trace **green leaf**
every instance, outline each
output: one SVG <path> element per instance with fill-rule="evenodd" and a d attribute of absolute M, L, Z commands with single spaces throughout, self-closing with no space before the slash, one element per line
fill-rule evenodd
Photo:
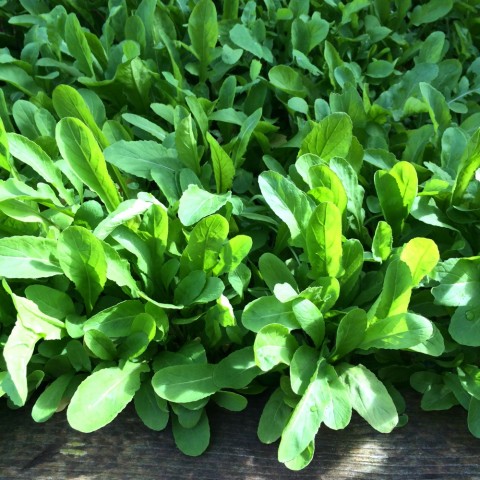
<path fill-rule="evenodd" d="M 200 420 L 193 428 L 184 428 L 179 422 L 175 415 L 172 418 L 172 430 L 176 445 L 185 455 L 192 456 L 200 456 L 207 448 L 210 441 L 210 428 L 207 415 L 204 409 L 203 411 Z"/>
<path fill-rule="evenodd" d="M 11 155 L 28 165 L 47 181 L 52 184 L 66 202 L 73 203 L 73 196 L 65 187 L 62 178 L 60 170 L 43 149 L 34 142 L 23 136 L 11 132 L 7 136 Z"/>
<path fill-rule="evenodd" d="M 60 264 L 66 276 L 73 282 L 85 301 L 87 312 L 91 311 L 104 287 L 107 277 L 107 262 L 101 241 L 96 238 L 91 232 L 84 228 L 75 226 L 65 229 L 60 236 L 57 248 L 57 252 Z"/>
<path fill-rule="evenodd" d="M 56 243 L 54 240 L 31 236 L 23 235 L 0 238 L 0 276 L 7 278 L 31 278 L 35 279 L 58 275 L 63 273 L 56 255 Z"/>
<path fill-rule="evenodd" d="M 257 333 L 254 344 L 255 361 L 262 371 L 268 371 L 272 369 L 277 365 L 283 363 L 289 365 L 296 348 L 298 347 L 298 343 L 290 333 L 288 328 L 280 324 L 272 323 L 264 327 Z"/>
<path fill-rule="evenodd" d="M 292 286 L 293 289 L 298 290 L 298 286 L 294 277 L 286 265 L 284 261 L 283 261 L 272 253 L 266 252 L 259 258 L 259 269 L 265 282 L 272 293 L 276 284 L 280 284 L 287 283 Z"/>
<path fill-rule="evenodd" d="M 180 200 L 178 214 L 179 218 L 183 225 L 188 226 L 193 225 L 203 218 L 216 212 L 226 204 L 231 199 L 231 193 L 224 194 L 220 195 L 212 194 L 192 184 L 188 188 L 183 194 Z"/>
<path fill-rule="evenodd" d="M 352 141 L 352 122 L 348 115 L 344 113 L 333 113 L 325 118 L 320 122 L 314 125 L 313 129 L 304 139 L 298 156 L 308 153 L 311 153 L 319 156 L 322 160 L 327 161 L 334 157 L 346 157 Z"/>
<path fill-rule="evenodd" d="M 188 271 L 200 270 L 206 273 L 210 273 L 219 262 L 219 256 L 223 245 L 227 238 L 229 230 L 229 225 L 226 219 L 220 215 L 214 214 L 199 221 L 190 234 L 187 246 L 182 253 L 181 262 L 181 270 Z"/>
<path fill-rule="evenodd" d="M 149 428 L 156 431 L 164 430 L 167 425 L 169 417 L 167 402 L 156 394 L 150 383 L 144 382 L 140 388 L 136 393 L 134 397 L 134 403 L 136 412 L 144 424 Z"/>
<path fill-rule="evenodd" d="M 32 409 L 32 418 L 37 422 L 44 422 L 51 418 L 57 410 L 62 399 L 73 377 L 73 373 L 66 373 L 57 378 L 50 384 L 47 387 L 38 398 Z"/>
<path fill-rule="evenodd" d="M 146 364 L 126 362 L 122 367 L 114 367 L 104 368 L 93 373 L 81 383 L 72 398 L 67 411 L 67 418 L 71 427 L 83 433 L 89 433 L 101 428 L 114 420 L 133 398 L 136 392 L 140 387 L 140 377 L 142 373 L 148 371 Z"/>
<path fill-rule="evenodd" d="M 480 257 L 472 257 L 468 258 L 456 258 L 450 259 L 438 265 L 436 271 L 436 275 L 440 281 L 440 285 L 433 287 L 431 291 L 437 303 L 448 306 L 475 306 L 479 305 L 480 301 L 478 294 L 480 290 Z M 472 320 L 476 317 L 472 316 Z"/>
<path fill-rule="evenodd" d="M 299 323 L 295 316 L 291 303 L 282 303 L 273 296 L 269 296 L 259 298 L 249 303 L 245 308 L 242 315 L 242 322 L 245 328 L 257 333 L 264 327 L 271 324 L 280 324 L 286 327 L 290 330 L 301 328 Z"/>
<path fill-rule="evenodd" d="M 24 326 L 21 322 L 17 321 L 10 333 L 3 349 L 3 355 L 9 375 L 14 387 L 13 391 L 10 397 L 14 404 L 18 406 L 23 406 L 27 399 L 28 394 L 27 375 L 27 366 L 33 354 L 35 346 L 41 335 L 32 331 Z"/>
<path fill-rule="evenodd" d="M 326 378 L 319 374 L 319 366 L 317 366 L 317 371 L 299 402 L 296 406 L 282 434 L 278 452 L 278 460 L 283 463 L 293 460 L 304 451 L 307 447 L 314 439 L 324 419 L 324 415 L 329 399 L 324 393 L 327 382 Z"/>
<path fill-rule="evenodd" d="M 249 346 L 233 352 L 221 360 L 215 367 L 213 375 L 214 381 L 219 389 L 230 388 L 239 389 L 244 388 L 249 385 L 252 380 L 262 373 L 255 361 L 253 347 Z"/>
<path fill-rule="evenodd" d="M 75 14 L 71 13 L 67 17 L 65 25 L 65 41 L 72 57 L 75 59 L 78 66 L 81 71 L 88 76 L 93 77 L 94 75 L 92 54 L 85 35 L 82 30 L 79 22 Z"/>
<path fill-rule="evenodd" d="M 282 432 L 286 425 L 291 414 L 292 410 L 285 402 L 285 395 L 281 389 L 277 388 L 270 397 L 263 410 L 260 418 L 257 431 L 258 437 L 262 443 L 270 444 L 278 440 L 281 436 Z"/>
<path fill-rule="evenodd" d="M 356 349 L 363 341 L 367 327 L 367 316 L 365 311 L 359 308 L 354 308 L 343 316 L 338 326 L 336 338 L 335 347 L 332 353 L 332 361 L 336 361 Z"/>
<path fill-rule="evenodd" d="M 108 337 L 112 338 L 125 337 L 130 334 L 134 321 L 137 316 L 145 311 L 143 304 L 137 300 L 126 300 L 97 313 L 86 321 L 83 327 L 85 332 L 93 329 L 102 332 Z"/>
<path fill-rule="evenodd" d="M 313 276 L 325 276 L 336 277 L 340 274 L 342 267 L 342 220 L 340 210 L 332 203 L 322 203 L 315 208 L 308 224 L 306 235 L 306 244 L 309 261 L 312 267 Z"/>
<path fill-rule="evenodd" d="M 243 396 L 234 392 L 226 391 L 219 391 L 212 397 L 216 404 L 223 408 L 228 410 L 237 412 L 242 411 L 247 407 L 248 403 L 247 399 Z"/>
<path fill-rule="evenodd" d="M 457 168 L 457 174 L 452 194 L 452 204 L 457 205 L 461 204 L 465 193 L 469 184 L 477 169 L 480 168 L 480 129 L 477 129 L 468 142 L 467 146 L 460 160 L 460 163 Z"/>
<path fill-rule="evenodd" d="M 475 438 L 480 438 L 480 400 L 472 396 L 468 409 L 468 428 L 470 432 Z"/>
<path fill-rule="evenodd" d="M 378 261 L 383 261 L 387 260 L 391 253 L 393 240 L 392 229 L 389 224 L 381 220 L 377 225 L 374 236 L 372 244 L 372 250 L 373 258 Z"/>
<path fill-rule="evenodd" d="M 375 310 L 375 317 L 380 319 L 392 316 L 406 312 L 409 304 L 413 284 L 410 269 L 407 264 L 396 257 L 388 266 L 386 273 L 382 292 Z"/>
<path fill-rule="evenodd" d="M 411 23 L 416 26 L 434 22 L 440 19 L 445 16 L 449 13 L 453 6 L 453 0 L 431 0 L 426 3 L 421 5 L 417 5 L 412 12 L 410 18 Z"/>
<path fill-rule="evenodd" d="M 304 98 L 308 93 L 303 83 L 302 76 L 291 67 L 284 65 L 278 65 L 271 68 L 268 74 L 269 79 L 272 85 L 282 91 L 296 97 Z"/>
<path fill-rule="evenodd" d="M 179 160 L 188 168 L 189 168 L 197 174 L 200 174 L 200 159 L 197 147 L 197 141 L 194 134 L 191 114 L 187 116 L 184 118 L 176 125 L 175 134 L 175 144 L 177 149 Z"/>
<path fill-rule="evenodd" d="M 210 133 L 207 133 L 206 137 L 211 149 L 211 155 L 217 192 L 219 194 L 226 192 L 232 188 L 233 180 L 235 173 L 235 167 L 232 160 Z"/>
<path fill-rule="evenodd" d="M 413 285 L 417 285 L 426 275 L 430 274 L 437 264 L 440 258 L 440 256 L 438 248 L 434 241 L 430 239 L 417 237 L 411 240 L 404 246 L 400 255 L 400 260 L 406 263 L 409 267 L 411 272 Z"/>
<path fill-rule="evenodd" d="M 452 120 L 449 108 L 444 96 L 436 89 L 427 83 L 421 82 L 419 85 L 422 96 L 428 106 L 428 112 L 429 114 L 436 133 L 442 133 L 446 128 L 450 126 Z"/>
<path fill-rule="evenodd" d="M 383 383 L 370 371 L 362 365 L 353 366 L 345 364 L 342 368 L 340 378 L 348 388 L 351 404 L 354 410 L 372 426 L 376 430 L 382 433 L 389 433 L 394 429 L 398 422 L 398 414 L 394 403 Z"/>
<path fill-rule="evenodd" d="M 5 129 L 3 120 L 0 117 L 0 167 L 10 172 L 12 171 L 12 163 L 9 154 L 9 147 L 8 142 L 7 133 Z"/>
<path fill-rule="evenodd" d="M 291 234 L 293 245 L 298 246 L 304 245 L 307 228 L 313 208 L 313 206 L 307 195 L 295 186 L 293 182 L 287 179 L 277 172 L 269 171 L 262 173 L 259 177 L 259 185 L 265 200 L 268 205 L 279 218 L 287 224 Z"/>
<path fill-rule="evenodd" d="M 411 313 L 403 313 L 391 316 L 376 321 L 366 329 L 364 339 L 358 346 L 358 348 L 366 349 L 371 348 L 398 349 L 405 349 L 422 343 L 429 339 L 433 334 L 433 324 L 427 319 L 419 315 Z"/>
<path fill-rule="evenodd" d="M 324 340 L 325 334 L 325 323 L 321 311 L 310 300 L 299 298 L 293 301 L 293 312 L 301 327 L 310 337 L 313 341 L 315 346 L 319 348 Z"/>
<path fill-rule="evenodd" d="M 105 361 L 114 360 L 117 356 L 117 350 L 115 345 L 112 340 L 103 333 L 94 329 L 90 329 L 85 332 L 84 338 L 84 342 L 86 346 L 93 355 L 98 358 Z"/>
<path fill-rule="evenodd" d="M 251 237 L 244 235 L 237 235 L 224 244 L 220 252 L 217 265 L 213 269 L 213 274 L 218 276 L 224 273 L 235 271 L 244 259 L 245 259 L 252 248 L 253 243 Z"/>
<path fill-rule="evenodd" d="M 219 390 L 213 379 L 214 365 L 206 364 L 192 364 L 188 365 L 176 365 L 163 368 L 157 371 L 153 377 L 152 384 L 155 391 L 160 397 L 170 401 L 180 403 L 197 401 L 210 396 Z"/>
<path fill-rule="evenodd" d="M 403 228 L 404 222 L 413 206 L 413 202 L 417 194 L 418 182 L 416 171 L 412 164 L 404 161 L 399 162 L 389 171 L 380 170 L 376 172 L 374 178 L 375 186 L 385 220 L 391 225 L 395 237 L 400 234 Z"/>
<path fill-rule="evenodd" d="M 211 61 L 212 53 L 217 43 L 218 31 L 217 14 L 215 4 L 210 0 L 200 0 L 195 6 L 189 18 L 188 25 L 188 31 L 193 51 L 200 63 L 200 80 L 204 82 L 206 79 L 206 73 L 207 67 Z"/>
<path fill-rule="evenodd" d="M 480 305 L 474 305 L 470 306 L 462 306 L 458 307 L 452 316 L 448 330 L 453 340 L 462 345 L 473 346 L 480 346 Z"/>
<path fill-rule="evenodd" d="M 98 143 L 103 147 L 107 146 L 108 142 L 105 136 L 99 128 L 89 107 L 82 96 L 77 90 L 70 86 L 61 84 L 57 86 L 53 91 L 52 96 L 53 105 L 57 114 L 60 118 L 69 117 L 73 117 L 80 120 L 90 129 Z"/>
<path fill-rule="evenodd" d="M 63 119 L 57 124 L 56 131 L 56 139 L 61 154 L 75 174 L 93 191 L 99 196 L 106 206 L 108 211 L 113 211 L 120 204 L 120 198 L 115 185 L 108 173 L 107 168 L 103 154 L 96 141 L 91 131 L 80 121 L 74 118 L 68 117 Z"/>

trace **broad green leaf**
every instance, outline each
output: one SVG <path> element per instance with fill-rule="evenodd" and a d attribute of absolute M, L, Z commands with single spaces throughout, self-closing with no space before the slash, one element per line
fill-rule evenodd
<path fill-rule="evenodd" d="M 67 418 L 71 427 L 84 433 L 89 433 L 99 429 L 114 420 L 133 398 L 136 392 L 140 387 L 140 375 L 149 369 L 145 364 L 127 362 L 121 367 L 109 367 L 94 372 L 81 383 L 72 398 L 67 411 Z"/>
<path fill-rule="evenodd" d="M 258 108 L 243 122 L 239 133 L 237 137 L 233 146 L 232 153 L 232 160 L 234 164 L 235 168 L 239 168 L 245 161 L 244 156 L 247 150 L 250 139 L 262 116 L 262 109 Z"/>
<path fill-rule="evenodd" d="M 40 284 L 32 284 L 25 288 L 25 295 L 28 300 L 35 303 L 40 311 L 63 322 L 67 316 L 75 313 L 75 306 L 70 296 L 62 291 Z"/>
<path fill-rule="evenodd" d="M 259 258 L 259 269 L 264 281 L 272 292 L 276 284 L 288 283 L 290 285 L 296 290 L 298 290 L 298 286 L 294 276 L 292 274 L 284 262 L 272 253 L 266 252 Z"/>
<path fill-rule="evenodd" d="M 90 329 L 85 332 L 84 338 L 84 342 L 86 346 L 89 350 L 93 356 L 106 361 L 114 360 L 117 356 L 117 350 L 115 345 L 112 340 L 103 333 L 94 329 Z"/>
<path fill-rule="evenodd" d="M 233 352 L 221 360 L 215 367 L 213 377 L 215 383 L 219 389 L 229 388 L 240 389 L 249 385 L 252 380 L 262 373 L 260 369 L 255 362 L 253 347 L 249 346 Z"/>
<path fill-rule="evenodd" d="M 446 128 L 450 126 L 452 120 L 449 108 L 444 96 L 436 89 L 427 83 L 421 82 L 419 85 L 423 98 L 428 106 L 428 111 L 436 133 L 442 133 Z"/>
<path fill-rule="evenodd" d="M 417 285 L 426 275 L 430 274 L 437 264 L 440 258 L 438 248 L 434 241 L 430 239 L 418 237 L 411 240 L 404 246 L 400 255 L 400 260 L 407 264 L 409 267 L 411 272 L 413 285 Z"/>
<path fill-rule="evenodd" d="M 371 425 L 376 430 L 382 433 L 389 433 L 394 429 L 398 422 L 398 414 L 394 403 L 383 383 L 370 371 L 362 365 L 353 366 L 344 364 L 339 378 L 344 382 L 349 391 L 350 401 L 353 409 Z"/>
<path fill-rule="evenodd" d="M 476 438 L 480 438 L 480 400 L 472 396 L 468 409 L 468 428 L 471 434 Z"/>
<path fill-rule="evenodd" d="M 202 270 L 193 270 L 184 278 L 180 281 L 175 290 L 174 295 L 174 301 L 176 304 L 187 305 L 191 305 L 202 292 L 206 286 L 207 278 L 206 273 Z"/>
<path fill-rule="evenodd" d="M 336 361 L 354 350 L 363 342 L 367 326 L 367 316 L 365 311 L 359 308 L 354 308 L 343 316 L 338 326 L 336 338 L 335 347 L 332 353 L 332 361 Z"/>
<path fill-rule="evenodd" d="M 346 191 L 339 178 L 327 165 L 318 165 L 310 168 L 308 174 L 311 182 L 310 184 L 313 189 L 308 193 L 313 196 L 318 200 L 316 193 L 318 189 L 325 190 L 325 189 L 331 194 L 332 201 L 338 208 L 341 214 L 345 212 L 348 202 Z"/>
<path fill-rule="evenodd" d="M 293 312 L 301 327 L 310 337 L 313 341 L 315 346 L 319 348 L 324 340 L 325 334 L 325 324 L 323 316 L 321 312 L 317 306 L 309 300 L 304 298 L 298 298 L 293 301 Z"/>
<path fill-rule="evenodd" d="M 279 218 L 287 224 L 291 234 L 293 245 L 300 246 L 305 245 L 305 237 L 309 220 L 312 213 L 313 206 L 306 194 L 296 187 L 294 183 L 276 172 L 269 171 L 261 174 L 259 178 L 259 185 L 265 200 L 268 205 Z"/>
<path fill-rule="evenodd" d="M 7 133 L 5 129 L 3 121 L 0 116 L 0 167 L 11 173 L 12 165 L 11 160 L 9 154 L 9 147 L 8 142 Z"/>
<path fill-rule="evenodd" d="M 255 361 L 262 371 L 268 371 L 272 369 L 277 365 L 281 363 L 289 365 L 296 348 L 298 347 L 298 343 L 290 333 L 288 328 L 280 324 L 272 323 L 264 327 L 257 333 L 253 347 L 254 347 Z"/>
<path fill-rule="evenodd" d="M 210 441 L 210 428 L 207 415 L 204 409 L 203 411 L 200 420 L 196 425 L 191 428 L 184 428 L 179 422 L 175 415 L 172 418 L 172 430 L 176 445 L 185 455 L 192 456 L 200 456 L 207 448 Z"/>
<path fill-rule="evenodd" d="M 27 376 L 27 366 L 33 354 L 35 346 L 41 335 L 32 331 L 24 326 L 19 320 L 17 322 L 10 333 L 3 349 L 3 355 L 9 375 L 14 387 L 13 393 L 10 397 L 14 404 L 18 406 L 23 406 L 26 402 L 28 393 Z"/>
<path fill-rule="evenodd" d="M 62 375 L 49 384 L 38 398 L 33 407 L 32 412 L 32 418 L 37 422 L 44 422 L 51 418 L 57 410 L 62 399 L 73 377 L 73 373 L 67 373 Z"/>
<path fill-rule="evenodd" d="M 389 224 L 381 220 L 377 225 L 374 236 L 372 244 L 372 250 L 373 258 L 378 261 L 383 261 L 387 260 L 391 253 L 393 240 L 392 229 Z"/>
<path fill-rule="evenodd" d="M 466 148 L 461 158 L 460 163 L 457 168 L 457 175 L 452 194 L 452 204 L 457 205 L 461 204 L 465 193 L 469 184 L 478 168 L 480 168 L 480 129 L 478 129 L 469 140 Z"/>
<path fill-rule="evenodd" d="M 436 269 L 436 279 L 440 280 L 440 285 L 433 287 L 431 291 L 437 303 L 448 306 L 469 306 L 473 307 L 479 305 L 480 301 L 478 294 L 480 290 L 480 257 L 471 257 L 467 258 L 454 258 L 439 264 Z M 464 313 L 468 310 L 469 309 L 464 309 Z M 474 315 L 471 320 L 475 319 Z"/>
<path fill-rule="evenodd" d="M 107 336 L 111 338 L 125 337 L 129 335 L 134 321 L 137 316 L 145 311 L 143 304 L 137 300 L 126 300 L 97 313 L 86 321 L 83 327 L 85 332 L 94 329 L 103 333 Z"/>
<path fill-rule="evenodd" d="M 161 431 L 166 427 L 169 419 L 169 413 L 166 400 L 159 397 L 154 391 L 150 383 L 144 382 L 140 388 L 136 393 L 134 397 L 134 403 L 136 412 L 144 424 L 149 428 L 156 431 Z"/>
<path fill-rule="evenodd" d="M 210 146 L 212 162 L 217 192 L 219 194 L 226 192 L 232 188 L 233 180 L 235 173 L 235 168 L 232 160 L 210 133 L 207 133 L 206 137 Z"/>
<path fill-rule="evenodd" d="M 200 158 L 197 146 L 197 141 L 194 134 L 193 128 L 193 124 L 191 115 L 184 118 L 176 125 L 175 136 L 175 143 L 179 160 L 188 168 L 189 168 L 197 174 L 200 174 Z"/>
<path fill-rule="evenodd" d="M 455 341 L 462 345 L 473 346 L 480 346 L 480 305 L 474 305 L 470 306 L 461 306 L 456 309 L 451 318 L 449 328 L 449 332 L 454 341 Z"/>
<path fill-rule="evenodd" d="M 247 399 L 242 395 L 238 394 L 234 392 L 226 391 L 219 391 L 212 397 L 216 404 L 223 408 L 228 410 L 237 412 L 242 411 L 247 407 L 248 403 Z"/>
<path fill-rule="evenodd" d="M 213 379 L 214 365 L 206 364 L 193 364 L 189 365 L 179 365 L 166 367 L 157 371 L 153 377 L 152 384 L 155 391 L 160 397 L 170 401 L 180 403 L 197 401 L 210 396 L 219 390 Z"/>
<path fill-rule="evenodd" d="M 130 113 L 122 113 L 122 119 L 126 121 L 135 127 L 139 129 L 147 132 L 159 140 L 163 142 L 165 140 L 167 133 L 163 128 L 156 124 L 139 115 L 134 114 Z"/>
<path fill-rule="evenodd" d="M 113 211 L 95 227 L 93 233 L 99 240 L 105 240 L 116 227 L 125 223 L 139 215 L 144 213 L 154 204 L 155 198 L 150 199 L 143 197 L 124 201 L 118 205 L 118 207 Z"/>
<path fill-rule="evenodd" d="M 212 194 L 200 188 L 196 185 L 189 185 L 188 189 L 183 194 L 180 200 L 178 214 L 179 218 L 183 225 L 190 226 L 196 223 L 203 218 L 213 214 L 225 205 L 231 199 L 231 193 L 219 195 L 220 194 Z"/>
<path fill-rule="evenodd" d="M 72 195 L 65 187 L 61 175 L 61 171 L 44 150 L 34 142 L 23 136 L 10 132 L 7 136 L 11 154 L 22 162 L 28 165 L 47 181 L 52 184 L 64 200 L 70 203 L 74 203 Z"/>
<path fill-rule="evenodd" d="M 259 422 L 257 432 L 258 437 L 262 443 L 270 444 L 278 440 L 281 436 L 282 432 L 286 425 L 293 409 L 286 404 L 284 399 L 285 395 L 281 389 L 277 388 L 270 397 L 263 410 Z"/>
<path fill-rule="evenodd" d="M 103 154 L 96 141 L 91 131 L 80 121 L 74 118 L 68 117 L 63 119 L 57 124 L 56 131 L 56 138 L 59 149 L 62 156 L 67 162 L 74 173 L 92 190 L 99 196 L 106 206 L 108 211 L 113 211 L 120 204 L 120 198 L 115 184 L 109 175 Z"/>
<path fill-rule="evenodd" d="M 333 113 L 325 118 L 320 122 L 314 125 L 313 129 L 304 139 L 298 156 L 308 153 L 318 155 L 322 160 L 327 161 L 334 157 L 346 157 L 352 141 L 352 122 L 348 115 L 344 113 Z"/>
<path fill-rule="evenodd" d="M 317 371 L 299 402 L 295 408 L 282 434 L 278 452 L 278 460 L 283 463 L 290 461 L 302 453 L 313 440 L 317 433 L 324 418 L 325 409 L 327 408 L 328 398 L 323 395 L 327 381 L 324 377 L 319 375 Z"/>
<path fill-rule="evenodd" d="M 364 337 L 358 347 L 364 349 L 373 348 L 396 349 L 402 349 L 409 348 L 422 343 L 429 339 L 433 334 L 433 324 L 427 319 L 419 315 L 411 313 L 403 313 L 391 316 L 376 321 L 366 329 Z"/>
<path fill-rule="evenodd" d="M 217 264 L 212 271 L 214 275 L 219 275 L 236 270 L 242 261 L 245 259 L 252 248 L 253 243 L 251 237 L 244 235 L 237 235 L 224 244 L 219 255 Z"/>
<path fill-rule="evenodd" d="M 101 241 L 96 238 L 91 232 L 84 228 L 74 226 L 66 229 L 60 236 L 57 248 L 57 252 L 60 264 L 66 276 L 73 282 L 85 301 L 87 312 L 91 311 L 104 287 L 107 276 L 107 262 Z"/>
<path fill-rule="evenodd" d="M 292 68 L 285 65 L 278 65 L 271 68 L 268 74 L 269 79 L 272 85 L 282 91 L 290 95 L 297 97 L 304 98 L 308 93 L 303 83 L 302 75 Z"/>
<path fill-rule="evenodd" d="M 92 132 L 100 146 L 104 148 L 108 145 L 107 140 L 97 124 L 89 107 L 80 93 L 74 88 L 70 86 L 61 84 L 57 86 L 53 91 L 52 96 L 53 105 L 57 114 L 60 118 L 69 117 L 73 117 L 82 121 Z"/>
<path fill-rule="evenodd" d="M 78 66 L 81 71 L 88 76 L 93 77 L 94 75 L 92 54 L 86 38 L 83 32 L 77 17 L 73 12 L 67 16 L 65 27 L 65 41 L 72 57 L 75 59 Z"/>
<path fill-rule="evenodd" d="M 404 223 L 412 208 L 414 200 L 417 194 L 418 184 L 417 174 L 413 165 L 404 161 L 400 161 L 390 171 L 380 170 L 376 172 L 374 178 L 375 186 L 382 211 L 386 221 L 391 225 L 394 234 L 394 238 L 401 233 Z"/>
<path fill-rule="evenodd" d="M 315 349 L 307 345 L 302 345 L 297 348 L 291 360 L 290 367 L 290 384 L 293 392 L 299 395 L 303 395 L 305 392 L 312 379 L 316 374 L 317 370 L 317 366 L 319 359 L 319 352 Z"/>
<path fill-rule="evenodd" d="M 257 333 L 264 327 L 270 324 L 280 324 L 286 327 L 290 330 L 301 328 L 295 316 L 291 303 L 281 303 L 278 299 L 273 296 L 269 296 L 259 298 L 249 303 L 245 308 L 242 315 L 242 322 L 245 328 Z"/>
<path fill-rule="evenodd" d="M 421 5 L 417 5 L 414 9 L 411 14 L 410 19 L 413 25 L 418 26 L 423 24 L 432 23 L 440 19 L 445 16 L 449 13 L 453 6 L 453 0 L 431 0 Z"/>
<path fill-rule="evenodd" d="M 181 266 L 182 270 L 187 271 L 201 270 L 206 273 L 210 273 L 218 263 L 221 250 L 223 245 L 227 238 L 229 230 L 229 225 L 226 219 L 220 215 L 214 214 L 199 221 L 190 234 L 187 246 L 182 253 L 181 262 Z"/>
<path fill-rule="evenodd" d="M 53 276 L 63 273 L 56 255 L 56 243 L 54 240 L 31 236 L 23 235 L 0 238 L 0 276 L 7 278 L 32 278 L 34 279 Z"/>
<path fill-rule="evenodd" d="M 188 31 L 193 51 L 200 63 L 200 80 L 205 82 L 206 78 L 207 67 L 211 60 L 213 51 L 217 43 L 218 31 L 217 14 L 215 4 L 210 0 L 200 0 L 195 6 L 189 18 L 188 25 Z"/>
<path fill-rule="evenodd" d="M 306 244 L 309 261 L 312 267 L 313 275 L 322 277 L 323 276 L 337 277 L 340 273 L 342 268 L 342 221 L 340 210 L 332 203 L 322 203 L 315 208 L 308 224 L 306 235 Z"/>
<path fill-rule="evenodd" d="M 393 316 L 398 314 L 405 313 L 409 305 L 413 283 L 410 269 L 406 263 L 397 258 L 389 264 L 386 273 L 383 288 L 378 304 L 375 310 L 375 317 L 380 319 Z"/>

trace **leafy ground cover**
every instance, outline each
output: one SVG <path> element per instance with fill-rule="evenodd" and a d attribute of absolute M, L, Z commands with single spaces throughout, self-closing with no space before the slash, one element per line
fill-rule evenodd
<path fill-rule="evenodd" d="M 466 409 L 471 433 L 480 438 L 480 260 L 479 253 L 480 81 L 478 0 L 352 0 L 230 1 L 82 0 L 1 0 L 0 5 L 0 259 L 0 393 L 12 409 L 28 404 L 35 421 L 42 422 L 64 409 L 71 427 L 88 433 L 110 423 L 130 401 L 147 427 L 162 431 L 170 421 L 177 446 L 188 455 L 200 455 L 209 445 L 208 405 L 212 402 L 236 412 L 246 408 L 248 397 L 268 389 L 271 393 L 257 428 L 260 441 L 278 444 L 278 459 L 292 470 L 304 468 L 314 457 L 314 439 L 320 428 L 345 429 L 354 410 L 378 431 L 387 433 L 408 421 L 401 390 L 409 385 L 421 393 L 424 410 L 448 409 L 459 404 Z"/>

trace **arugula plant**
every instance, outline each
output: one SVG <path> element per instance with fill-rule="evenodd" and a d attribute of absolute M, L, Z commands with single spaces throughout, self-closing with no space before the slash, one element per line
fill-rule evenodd
<path fill-rule="evenodd" d="M 417 5 L 409 0 L 344 2 L 303 0 L 158 2 L 154 0 L 79 0 L 72 2 L 4 0 L 0 2 L 0 300 L 0 394 L 13 409 L 31 402 L 33 418 L 41 423 L 65 408 L 70 426 L 89 433 L 111 422 L 131 401 L 145 425 L 160 431 L 170 422 L 177 446 L 187 455 L 199 455 L 209 446 L 208 402 L 239 412 L 247 406 L 247 396 L 271 388 L 257 431 L 261 442 L 279 442 L 278 459 L 292 470 L 304 468 L 313 458 L 315 437 L 320 428 L 345 429 L 354 410 L 376 430 L 386 433 L 408 421 L 401 392 L 409 384 L 422 395 L 423 409 L 446 409 L 459 404 L 468 410 L 469 431 L 480 438 L 477 277 L 480 146 L 477 2 L 430 0 Z"/>

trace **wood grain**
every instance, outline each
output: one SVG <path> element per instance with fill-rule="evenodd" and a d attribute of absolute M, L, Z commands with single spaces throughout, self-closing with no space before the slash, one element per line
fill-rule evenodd
<path fill-rule="evenodd" d="M 241 413 L 232 413 L 217 409 L 210 410 L 212 437 L 211 446 L 203 456 L 196 458 L 185 457 L 175 447 L 170 430 L 155 432 L 145 427 L 136 417 L 133 409 L 129 407 L 111 424 L 98 432 L 83 434 L 69 428 L 63 412 L 43 424 L 37 424 L 30 418 L 26 409 L 15 411 L 8 410 L 3 404 L 0 408 L 0 479 L 71 480 L 111 480 L 204 479 L 253 480 L 272 479 L 279 480 L 306 479 L 329 480 L 353 479 L 364 480 L 404 479 L 413 480 L 448 479 L 457 480 L 480 480 L 480 441 L 471 436 L 466 427 L 466 414 L 460 407 L 444 412 L 421 412 L 416 396 L 408 399 L 410 423 L 388 435 L 376 433 L 357 416 L 346 430 L 337 432 L 322 427 L 317 437 L 315 458 L 311 465 L 301 473 L 290 472 L 276 461 L 276 445 L 262 445 L 256 437 L 256 429 L 265 397 L 252 399 L 247 410 Z"/>

